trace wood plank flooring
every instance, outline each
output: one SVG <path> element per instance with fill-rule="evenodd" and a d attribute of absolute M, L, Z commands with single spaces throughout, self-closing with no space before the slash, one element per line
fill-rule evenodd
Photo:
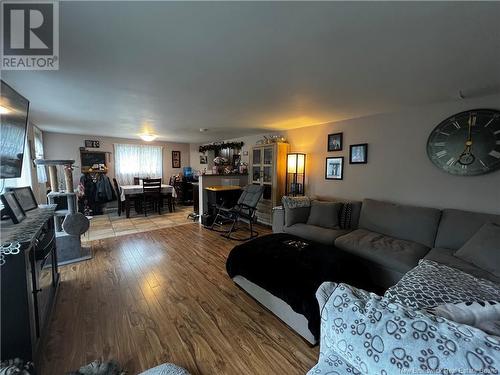
<path fill-rule="evenodd" d="M 95 359 L 115 359 L 132 375 L 165 362 L 173 362 L 188 369 L 193 374 L 246 374 L 285 375 L 304 374 L 317 361 L 318 349 L 312 348 L 283 323 L 236 286 L 227 275 L 225 268 L 226 256 L 237 242 L 227 240 L 195 223 L 159 230 L 93 241 L 94 259 L 61 268 L 62 281 L 49 335 L 43 346 L 40 364 L 41 375 L 59 375 L 78 368 Z M 265 228 L 258 228 L 262 234 L 270 232 Z"/>

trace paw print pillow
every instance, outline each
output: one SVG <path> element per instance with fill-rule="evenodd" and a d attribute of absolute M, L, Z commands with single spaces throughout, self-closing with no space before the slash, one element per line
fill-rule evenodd
<path fill-rule="evenodd" d="M 498 374 L 500 367 L 500 337 L 489 335 L 481 330 L 421 311 L 416 311 L 392 302 L 388 299 L 355 288 L 345 284 L 339 284 L 333 291 L 326 302 L 322 301 L 321 320 L 321 339 L 320 356 L 338 355 L 363 374 L 391 375 L 404 372 L 409 373 L 483 373 Z"/>

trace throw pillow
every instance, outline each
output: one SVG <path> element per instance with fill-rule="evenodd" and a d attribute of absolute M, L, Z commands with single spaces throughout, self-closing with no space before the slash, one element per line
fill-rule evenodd
<path fill-rule="evenodd" d="M 341 229 L 351 229 L 352 212 L 353 210 L 352 203 L 347 202 L 343 202 L 342 208 L 340 212 L 340 218 L 339 225 Z"/>
<path fill-rule="evenodd" d="M 417 373 L 421 372 L 437 374 L 464 373 L 497 373 L 500 365 L 500 337 L 491 336 L 480 330 L 420 311 L 416 311 L 394 303 L 387 299 L 344 284 L 339 284 L 333 291 L 321 311 L 321 329 L 320 358 L 318 364 L 307 374 L 336 374 L 336 363 L 327 359 L 339 356 L 363 374 L 386 374 Z M 328 283 L 323 283 L 319 288 L 329 290 Z"/>
<path fill-rule="evenodd" d="M 309 217 L 311 202 L 309 197 L 293 197 L 285 196 L 282 198 L 282 202 L 285 213 L 285 226 L 288 227 L 297 223 L 305 223 Z"/>
<path fill-rule="evenodd" d="M 458 250 L 455 252 L 455 256 L 479 267 L 489 272 L 498 277 L 500 277 L 500 225 L 492 223 L 486 223 Z"/>
<path fill-rule="evenodd" d="M 425 259 L 419 261 L 418 265 L 406 273 L 398 283 L 387 290 L 384 295 L 392 301 L 415 309 L 421 309 L 432 308 L 443 304 L 465 302 L 492 300 L 496 301 L 500 300 L 500 285 L 489 280 L 477 278 L 456 268 Z"/>
<path fill-rule="evenodd" d="M 488 325 L 486 325 L 486 330 L 482 328 L 484 322 L 489 322 L 500 321 L 500 302 L 494 301 L 483 301 L 479 302 L 470 302 L 454 303 L 441 305 L 427 311 L 433 314 L 453 321 L 461 324 L 465 324 L 479 328 L 490 334 L 496 334 L 488 330 Z M 497 331 L 497 335 L 500 333 Z"/>
<path fill-rule="evenodd" d="M 339 228 L 339 214 L 343 204 L 339 202 L 332 202 L 312 201 L 310 213 L 307 222 L 308 225 L 313 225 L 331 229 Z"/>

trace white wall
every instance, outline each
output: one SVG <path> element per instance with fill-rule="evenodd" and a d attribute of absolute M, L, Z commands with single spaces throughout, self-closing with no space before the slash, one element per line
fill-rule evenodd
<path fill-rule="evenodd" d="M 454 113 L 475 108 L 492 108 L 500 109 L 500 95 L 473 100 L 465 100 L 410 109 L 396 113 L 377 115 L 317 126 L 296 129 L 282 132 L 288 139 L 291 145 L 291 151 L 298 151 L 307 153 L 307 169 L 306 194 L 324 198 L 339 197 L 354 199 L 372 198 L 426 206 L 455 208 L 500 214 L 500 170 L 486 175 L 470 177 L 453 176 L 435 167 L 428 158 L 426 152 L 427 137 L 436 125 Z M 344 156 L 344 181 L 324 180 L 325 160 L 326 156 Z M 349 165 L 349 144 L 369 143 L 368 165 Z M 327 152 L 327 134 L 335 132 L 344 132 L 344 147 L 342 152 Z M 261 136 L 253 136 L 237 139 L 246 143 L 242 151 L 250 149 Z M 198 158 L 197 146 L 191 148 L 191 159 Z"/>
<path fill-rule="evenodd" d="M 88 149 L 90 150 L 110 152 L 107 157 L 108 177 L 112 178 L 115 176 L 114 169 L 114 150 L 113 143 L 134 144 L 145 144 L 163 146 L 163 176 L 164 182 L 167 182 L 171 175 L 182 172 L 182 167 L 190 166 L 190 159 L 189 144 L 185 143 L 157 142 L 144 142 L 140 140 L 135 140 L 120 138 L 79 135 L 44 132 L 43 135 L 45 158 L 50 159 L 74 159 L 76 167 L 74 173 L 74 178 L 75 186 L 78 184 L 81 173 L 80 166 L 81 165 L 79 148 L 84 146 L 85 139 L 100 140 L 100 149 Z M 172 151 L 181 151 L 181 168 L 172 168 Z"/>

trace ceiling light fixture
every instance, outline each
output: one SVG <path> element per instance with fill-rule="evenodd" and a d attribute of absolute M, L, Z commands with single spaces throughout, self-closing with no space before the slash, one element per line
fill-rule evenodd
<path fill-rule="evenodd" d="M 140 134 L 140 137 L 143 141 L 148 142 L 154 141 L 158 136 L 154 134 L 150 134 L 148 133 L 146 134 Z"/>
<path fill-rule="evenodd" d="M 1 106 L 0 107 L 0 114 L 6 114 L 10 112 L 8 108 Z"/>

